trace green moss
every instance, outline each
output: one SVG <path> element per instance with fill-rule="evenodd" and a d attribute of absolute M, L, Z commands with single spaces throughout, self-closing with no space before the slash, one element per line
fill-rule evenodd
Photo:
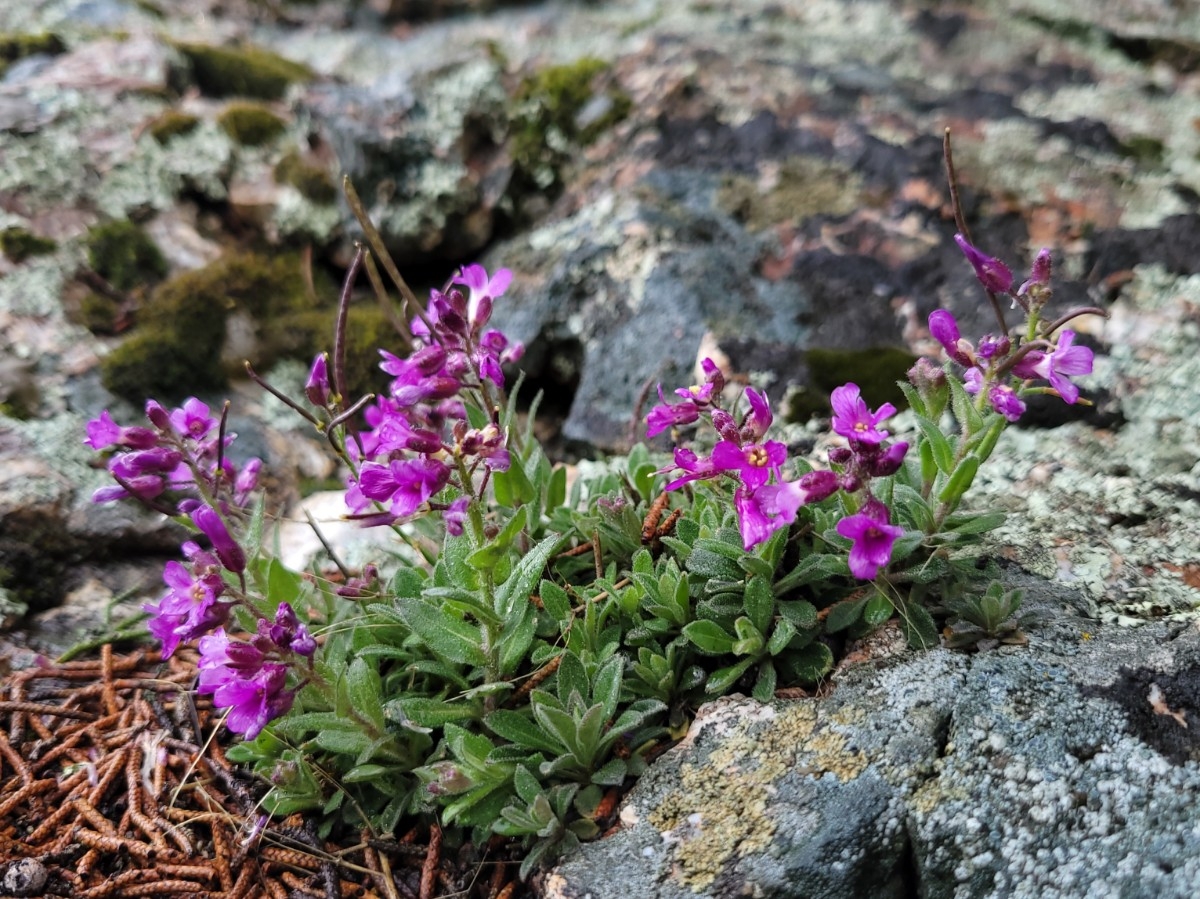
<path fill-rule="evenodd" d="M 25 228 L 14 226 L 0 231 L 0 251 L 14 263 L 19 263 L 33 256 L 43 255 L 54 252 L 57 248 L 57 243 L 53 240 L 37 236 Z"/>
<path fill-rule="evenodd" d="M 252 103 L 234 103 L 229 106 L 218 116 L 217 124 L 239 145 L 255 147 L 264 145 L 278 137 L 286 128 L 286 121 L 264 106 Z"/>
<path fill-rule="evenodd" d="M 175 46 L 191 63 L 197 85 L 204 95 L 216 97 L 242 96 L 268 100 L 280 99 L 292 83 L 307 81 L 313 77 L 312 71 L 305 66 L 258 47 L 227 48 L 195 43 L 180 43 Z"/>
<path fill-rule="evenodd" d="M 328 171 L 322 166 L 305 161 L 298 152 L 293 151 L 288 153 L 276 164 L 273 174 L 277 183 L 291 185 L 312 202 L 322 204 L 333 204 L 338 196 L 337 188 Z"/>
<path fill-rule="evenodd" d="M 161 145 L 165 145 L 172 138 L 190 133 L 199 125 L 200 120 L 197 116 L 171 109 L 162 114 L 149 125 L 148 130 L 152 137 Z"/>
<path fill-rule="evenodd" d="M 4 74 L 10 64 L 28 56 L 39 55 L 59 55 L 67 49 L 63 41 L 55 34 L 43 32 L 24 34 L 0 33 L 0 77 Z"/>
<path fill-rule="evenodd" d="M 264 332 L 270 332 L 282 318 L 318 309 L 318 301 L 310 294 L 297 254 L 267 256 L 250 253 L 239 253 L 224 257 L 201 269 L 183 273 L 161 284 L 152 294 L 141 316 L 137 332 L 101 362 L 103 384 L 113 393 L 140 404 L 148 395 L 169 401 L 200 390 L 223 387 L 228 373 L 221 366 L 227 314 L 235 310 L 246 312 Z M 278 351 L 267 333 L 263 340 L 264 352 L 254 363 L 264 368 L 274 360 Z M 320 284 L 317 296 L 336 296 L 331 285 Z"/>
<path fill-rule="evenodd" d="M 511 116 L 511 149 L 519 188 L 553 191 L 562 185 L 560 172 L 570 159 L 576 147 L 589 143 L 629 113 L 632 103 L 628 95 L 615 86 L 597 90 L 596 81 L 609 70 L 608 64 L 593 57 L 584 57 L 572 63 L 548 67 L 526 78 L 516 91 Z M 579 116 L 595 97 L 599 99 L 596 107 L 585 120 Z"/>
<path fill-rule="evenodd" d="M 116 333 L 116 326 L 120 310 L 117 302 L 112 298 L 96 292 L 89 292 L 80 302 L 80 322 L 94 334 L 103 335 L 110 335 Z"/>
<path fill-rule="evenodd" d="M 1130 137 L 1122 142 L 1121 151 L 1128 157 L 1143 165 L 1156 167 L 1162 165 L 1165 153 L 1165 146 L 1162 140 L 1149 135 L 1138 134 Z"/>
<path fill-rule="evenodd" d="M 352 305 L 348 313 L 346 366 L 347 390 L 349 397 L 355 398 L 369 392 L 377 394 L 387 386 L 388 378 L 379 370 L 379 348 L 396 350 L 399 340 L 389 320 L 376 304 Z M 335 318 L 335 309 L 302 311 L 282 316 L 274 323 L 268 338 L 268 351 L 279 357 L 286 356 L 310 361 L 317 353 L 332 347 Z"/>
<path fill-rule="evenodd" d="M 130 290 L 136 286 L 161 280 L 168 270 L 167 263 L 161 252 L 142 228 L 126 220 L 118 220 L 100 224 L 90 228 L 85 241 L 90 268 L 120 290 Z"/>
<path fill-rule="evenodd" d="M 891 347 L 876 347 L 859 350 L 833 349 L 810 349 L 806 355 L 811 383 L 809 387 L 792 390 L 785 401 L 785 419 L 791 421 L 804 421 L 815 415 L 829 415 L 829 395 L 834 388 L 851 381 L 859 385 L 863 396 L 873 409 L 888 401 L 900 409 L 907 408 L 907 403 L 897 382 L 906 378 L 906 374 L 917 358 L 907 351 Z"/>

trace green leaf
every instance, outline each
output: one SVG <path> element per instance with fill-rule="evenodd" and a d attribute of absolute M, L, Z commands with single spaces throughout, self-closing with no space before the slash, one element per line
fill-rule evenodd
<path fill-rule="evenodd" d="M 541 541 L 520 559 L 511 575 L 496 591 L 496 612 L 506 618 L 518 601 L 527 603 L 534 588 L 542 578 L 542 573 L 551 557 L 566 538 L 560 535 L 553 535 Z"/>
<path fill-rule="evenodd" d="M 723 695 L 738 681 L 750 666 L 756 662 L 755 657 L 747 657 L 733 665 L 719 669 L 708 676 L 705 688 L 706 695 L 713 696 Z"/>
<path fill-rule="evenodd" d="M 774 590 L 777 596 L 782 596 L 794 589 L 834 577 L 848 575 L 848 566 L 844 555 L 828 553 L 812 553 L 801 560 L 794 569 L 775 583 Z"/>
<path fill-rule="evenodd" d="M 616 714 L 624 669 L 624 658 L 617 654 L 607 659 L 595 672 L 592 683 L 592 699 L 603 706 L 606 719 L 611 718 Z"/>
<path fill-rule="evenodd" d="M 450 702 L 438 699 L 419 697 L 407 697 L 388 701 L 383 708 L 388 720 L 402 724 L 410 723 L 421 728 L 439 728 L 450 722 L 470 721 L 478 718 L 480 709 L 472 703 L 462 702 Z"/>
<path fill-rule="evenodd" d="M 925 607 L 915 602 L 908 602 L 901 611 L 900 620 L 900 625 L 908 643 L 913 649 L 924 650 L 938 646 L 938 634 L 936 624 L 928 611 Z"/>
<path fill-rule="evenodd" d="M 799 632 L 788 618 L 781 618 L 776 624 L 767 645 L 767 651 L 770 655 L 775 656 L 782 652 Z"/>
<path fill-rule="evenodd" d="M 821 642 L 815 641 L 794 653 L 788 655 L 784 663 L 793 680 L 802 683 L 811 683 L 819 681 L 833 668 L 834 661 L 832 652 L 828 646 Z"/>
<path fill-rule="evenodd" d="M 748 574 L 768 578 L 772 577 L 775 571 L 775 564 L 767 559 L 761 558 L 755 555 L 746 554 L 737 560 L 738 565 Z"/>
<path fill-rule="evenodd" d="M 570 621 L 572 605 L 568 592 L 557 584 L 548 580 L 541 580 L 538 594 L 542 601 L 545 611 L 556 621 L 562 623 Z"/>
<path fill-rule="evenodd" d="M 766 633 L 774 616 L 775 608 L 775 596 L 770 582 L 767 577 L 760 575 L 753 575 L 746 586 L 744 596 L 744 606 L 748 619 L 760 633 Z"/>
<path fill-rule="evenodd" d="M 689 571 L 708 579 L 718 579 L 726 581 L 735 582 L 743 580 L 744 574 L 736 563 L 725 556 L 695 545 L 687 557 L 687 567 Z M 697 544 L 703 543 L 708 544 L 720 541 L 697 540 Z"/>
<path fill-rule="evenodd" d="M 369 763 L 356 766 L 341 776 L 342 781 L 348 783 L 358 783 L 374 781 L 385 777 L 395 770 L 390 767 L 373 763 Z"/>
<path fill-rule="evenodd" d="M 514 609 L 505 622 L 503 631 L 497 643 L 497 648 L 500 673 L 505 677 L 514 673 L 525 659 L 534 638 L 536 626 L 536 617 L 535 608 L 532 602 L 526 602 Z"/>
<path fill-rule="evenodd" d="M 628 766 L 626 762 L 618 757 L 609 761 L 594 773 L 591 777 L 591 783 L 603 786 L 618 786 L 622 784 L 627 776 Z"/>
<path fill-rule="evenodd" d="M 917 417 L 916 422 L 922 433 L 922 437 L 929 447 L 934 461 L 938 469 L 947 475 L 951 473 L 954 466 L 954 451 L 947 437 L 935 423 L 924 418 Z"/>
<path fill-rule="evenodd" d="M 577 693 L 584 703 L 589 703 L 591 692 L 591 685 L 584 666 L 578 655 L 571 651 L 565 651 L 556 673 L 557 697 L 564 708 L 570 707 L 572 693 Z"/>
<path fill-rule="evenodd" d="M 466 559 L 467 564 L 476 570 L 487 571 L 494 569 L 516 537 L 525 527 L 527 516 L 527 511 L 525 507 L 521 507 L 509 520 L 498 534 L 482 546 L 471 552 Z"/>
<path fill-rule="evenodd" d="M 554 467 L 546 487 L 545 509 L 549 512 L 565 504 L 566 495 L 567 473 L 566 466 L 560 464 Z"/>
<path fill-rule="evenodd" d="M 856 600 L 846 600 L 839 602 L 832 606 L 825 620 L 825 632 L 830 633 L 836 633 L 849 627 L 860 619 L 866 599 L 858 599 Z"/>
<path fill-rule="evenodd" d="M 536 490 L 530 482 L 522 465 L 515 457 L 507 471 L 498 471 L 493 473 L 492 481 L 496 499 L 499 505 L 511 508 L 515 508 L 536 498 Z"/>
<path fill-rule="evenodd" d="M 973 454 L 968 454 L 959 464 L 940 493 L 939 500 L 944 503 L 954 503 L 961 499 L 969 488 L 978 470 L 980 463 L 979 457 Z"/>
<path fill-rule="evenodd" d="M 721 655 L 731 653 L 733 649 L 734 638 L 716 623 L 708 620 L 696 620 L 683 627 L 682 632 L 701 652 L 712 655 Z"/>
<path fill-rule="evenodd" d="M 483 637 L 479 627 L 447 613 L 441 608 L 429 604 L 421 600 L 400 601 L 398 609 L 404 620 L 415 634 L 420 637 L 432 653 L 442 659 L 453 663 L 480 666 L 487 665 L 487 658 L 482 648 Z"/>
<path fill-rule="evenodd" d="M 893 604 L 887 597 L 878 594 L 868 599 L 862 609 L 862 621 L 870 628 L 875 628 L 887 621 L 895 610 Z"/>
<path fill-rule="evenodd" d="M 548 736 L 560 744 L 560 748 L 555 752 L 560 755 L 563 749 L 578 758 L 580 745 L 575 718 L 565 711 L 540 704 L 532 704 L 532 708 L 537 722 Z"/>
<path fill-rule="evenodd" d="M 501 738 L 531 750 L 540 751 L 556 754 L 563 752 L 563 745 L 546 734 L 536 723 L 520 712 L 509 710 L 498 710 L 489 714 L 484 720 L 485 725 L 494 733 Z"/>
<path fill-rule="evenodd" d="M 741 616 L 735 622 L 735 631 L 738 638 L 731 649 L 735 655 L 756 655 L 763 649 L 765 642 L 763 635 L 746 616 Z"/>
<path fill-rule="evenodd" d="M 372 740 L 365 734 L 357 730 L 323 730 L 314 735 L 313 742 L 322 749 L 339 754 L 357 757 L 371 746 Z"/>
<path fill-rule="evenodd" d="M 346 671 L 346 681 L 351 701 L 356 711 L 365 717 L 381 730 L 384 724 L 384 714 L 382 702 L 382 685 L 377 671 L 362 658 L 355 658 Z"/>
<path fill-rule="evenodd" d="M 774 698 L 777 680 L 776 670 L 772 661 L 768 660 L 760 665 L 755 685 L 752 691 L 752 697 L 760 702 L 768 702 Z"/>
<path fill-rule="evenodd" d="M 943 526 L 943 533 L 948 532 L 963 536 L 972 535 L 988 532 L 1002 525 L 1007 517 L 1003 511 L 990 511 L 992 512 L 955 514 L 948 517 Z"/>
<path fill-rule="evenodd" d="M 804 600 L 779 602 L 779 611 L 782 617 L 787 620 L 799 630 L 806 630 L 815 628 L 818 623 L 818 612 L 811 602 Z"/>

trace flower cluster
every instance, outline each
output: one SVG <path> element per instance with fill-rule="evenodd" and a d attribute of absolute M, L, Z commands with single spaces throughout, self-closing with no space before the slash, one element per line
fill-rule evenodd
<path fill-rule="evenodd" d="M 674 449 L 674 464 L 664 471 L 682 470 L 684 474 L 665 485 L 669 491 L 695 480 L 732 476 L 739 482 L 733 498 L 746 551 L 766 541 L 775 532 L 794 523 L 800 507 L 825 500 L 839 490 L 866 497 L 858 513 L 839 522 L 839 532 L 854 542 L 849 562 L 852 574 L 861 579 L 872 580 L 889 559 L 891 546 L 903 530 L 888 523 L 888 508 L 869 494 L 869 479 L 893 474 L 902 463 L 908 444 L 901 442 L 887 443 L 887 432 L 878 430 L 878 424 L 896 411 L 889 403 L 872 412 L 861 398 L 858 385 L 846 384 L 833 392 L 833 429 L 848 440 L 848 446 L 835 449 L 829 456 L 839 471 L 814 470 L 791 482 L 782 477 L 782 467 L 787 460 L 787 449 L 781 442 L 763 439 L 773 420 L 767 397 L 751 387 L 744 392 L 750 408 L 740 424 L 720 406 L 724 379 L 714 362 L 705 358 L 702 365 L 707 377 L 704 384 L 675 391 L 684 402 L 668 404 L 659 387 L 661 402 L 646 418 L 650 437 L 674 425 L 689 424 L 707 416 L 720 438 L 707 459 L 684 447 Z"/>
<path fill-rule="evenodd" d="M 273 619 L 259 618 L 256 634 L 249 640 L 231 640 L 223 628 L 199 640 L 198 692 L 212 694 L 215 706 L 229 709 L 225 724 L 232 730 L 253 740 L 271 720 L 289 711 L 300 686 L 287 688 L 288 674 L 297 658 L 311 659 L 317 647 L 316 641 L 297 617 L 289 603 L 281 602 Z"/>
<path fill-rule="evenodd" d="M 506 471 L 510 463 L 505 435 L 494 422 L 477 429 L 469 425 L 461 396 L 464 390 L 474 390 L 489 398 L 489 383 L 500 389 L 504 384 L 502 365 L 521 358 L 523 345 L 511 343 L 500 330 L 485 329 L 495 300 L 506 291 L 512 274 L 503 268 L 490 277 L 480 265 L 463 267 L 446 291 L 433 290 L 425 316 L 412 322 L 414 349 L 405 359 L 381 349 L 381 368 L 392 377 L 388 394 L 377 399 L 364 413 L 369 429 L 346 447 L 359 468 L 348 484 L 347 505 L 363 523 L 389 524 L 411 515 L 449 484 L 456 471 L 466 479 L 480 463 L 488 471 Z M 309 399 L 328 397 L 328 383 L 323 355 L 315 361 L 306 390 Z M 467 502 L 465 496 L 446 510 L 446 524 L 452 533 L 460 533 Z M 369 512 L 374 503 L 384 511 Z"/>
<path fill-rule="evenodd" d="M 1018 421 L 1027 407 L 1021 395 L 1034 391 L 1055 393 L 1070 405 L 1079 401 L 1079 389 L 1069 378 L 1092 373 L 1093 353 L 1089 348 L 1074 345 L 1076 333 L 1063 329 L 1054 341 L 1049 340 L 1058 325 L 1047 328 L 1041 337 L 1016 345 L 1007 333 L 983 335 L 975 345 L 962 338 L 955 316 L 945 310 L 935 310 L 929 317 L 929 332 L 944 348 L 950 359 L 964 367 L 963 382 L 967 392 L 985 399 L 991 408 L 1011 422 Z M 1050 297 L 1051 258 L 1048 250 L 1041 249 L 1033 264 L 1030 276 L 1015 293 L 1011 293 L 1014 278 L 1006 265 L 976 249 L 959 234 L 954 238 L 974 268 L 978 279 L 990 293 L 1008 294 L 1030 317 L 1031 335 L 1036 327 L 1040 311 Z M 1049 389 L 1028 387 L 1028 381 L 1041 378 L 1049 382 Z"/>
<path fill-rule="evenodd" d="M 219 436 L 219 423 L 206 404 L 193 397 L 186 400 L 182 406 L 170 411 L 154 400 L 147 401 L 145 413 L 152 427 L 118 425 L 107 410 L 87 423 L 85 444 L 98 451 L 113 451 L 106 465 L 117 485 L 98 489 L 92 497 L 98 503 L 134 498 L 169 514 L 189 513 L 203 501 L 200 497 L 221 495 L 231 486 L 233 506 L 242 506 L 256 487 L 261 461 L 257 458 L 249 460 L 240 469 L 223 453 L 236 437 L 235 433 Z"/>

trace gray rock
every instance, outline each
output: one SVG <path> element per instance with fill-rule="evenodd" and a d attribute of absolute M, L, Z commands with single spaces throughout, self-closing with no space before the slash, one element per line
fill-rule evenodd
<path fill-rule="evenodd" d="M 657 896 L 887 897 L 1080 896 L 1192 897 L 1200 880 L 1200 831 L 1191 797 L 1200 786 L 1200 742 L 1187 725 L 1200 721 L 1195 689 L 1200 640 L 1195 627 L 1099 631 L 1079 613 L 1085 604 L 1078 595 L 1017 573 L 1008 579 L 1027 590 L 1027 606 L 1047 623 L 1031 632 L 1030 646 L 968 656 L 941 650 L 838 671 L 833 691 L 823 698 L 762 705 L 735 696 L 702 708 L 687 738 L 641 778 L 619 815 L 624 826 L 616 834 L 581 848 L 544 878 L 546 895 L 559 897 Z"/>

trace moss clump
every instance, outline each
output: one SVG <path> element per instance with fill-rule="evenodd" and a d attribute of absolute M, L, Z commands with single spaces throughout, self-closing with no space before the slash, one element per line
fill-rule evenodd
<path fill-rule="evenodd" d="M 246 313 L 265 330 L 281 318 L 318 307 L 302 274 L 299 256 L 292 254 L 269 257 L 251 253 L 240 253 L 222 258 L 203 268 L 177 275 L 156 288 L 142 312 L 138 331 L 103 360 L 101 368 L 104 386 L 115 394 L 140 404 L 150 394 L 164 400 L 176 400 L 199 390 L 218 389 L 225 384 L 227 374 L 221 363 L 227 315 L 235 309 Z M 255 363 L 266 367 L 275 358 L 269 346 Z M 321 294 L 333 297 L 333 290 L 322 287 Z"/>
<path fill-rule="evenodd" d="M 809 349 L 806 355 L 811 381 L 811 386 L 791 391 L 786 400 L 785 418 L 789 421 L 805 421 L 815 415 L 829 415 L 829 394 L 837 387 L 851 381 L 859 385 L 863 395 L 873 408 L 889 401 L 899 409 L 907 408 L 907 402 L 897 382 L 906 379 L 906 374 L 917 358 L 907 351 L 892 347 L 876 347 L 859 350 L 837 349 Z"/>
<path fill-rule="evenodd" d="M 139 285 L 158 282 L 166 275 L 169 267 L 161 252 L 141 227 L 124 219 L 100 224 L 89 229 L 85 242 L 90 267 L 120 291 L 130 290 Z"/>
<path fill-rule="evenodd" d="M 257 147 L 268 143 L 278 137 L 286 128 L 285 121 L 263 105 L 251 103 L 235 103 L 227 107 L 219 116 L 217 120 L 220 127 L 237 143 L 244 146 Z"/>
<path fill-rule="evenodd" d="M 305 66 L 258 47 L 227 48 L 195 43 L 180 43 L 175 46 L 190 61 L 198 88 L 206 95 L 219 98 L 239 96 L 268 100 L 280 99 L 292 83 L 307 81 L 313 77 L 312 71 Z"/>
<path fill-rule="evenodd" d="M 152 137 L 161 145 L 165 145 L 174 137 L 190 133 L 199 125 L 200 120 L 197 116 L 175 110 L 168 110 L 157 118 L 148 126 L 148 130 Z"/>
<path fill-rule="evenodd" d="M 399 341 L 389 319 L 376 304 L 352 305 L 348 313 L 346 365 L 347 393 L 351 401 L 368 392 L 377 394 L 386 389 L 389 378 L 379 368 L 378 348 L 395 349 Z M 273 324 L 268 340 L 270 352 L 277 355 L 297 358 L 309 361 L 319 352 L 332 347 L 336 310 L 330 309 L 303 311 L 283 316 Z"/>
<path fill-rule="evenodd" d="M 0 77 L 4 74 L 10 64 L 28 56 L 39 55 L 59 55 L 67 49 L 63 41 L 56 34 L 44 33 L 16 34 L 0 33 Z"/>
<path fill-rule="evenodd" d="M 323 167 L 303 159 L 299 153 L 293 151 L 286 154 L 276 165 L 273 172 L 276 183 L 287 184 L 295 188 L 305 197 L 314 203 L 331 204 L 336 201 L 338 195 L 337 188 L 328 171 Z"/>
<path fill-rule="evenodd" d="M 518 181 L 525 181 L 524 187 L 539 190 L 554 190 L 561 186 L 560 172 L 570 159 L 575 148 L 589 143 L 606 129 L 627 115 L 632 105 L 629 96 L 615 86 L 600 89 L 596 83 L 609 69 L 608 64 L 593 57 L 584 57 L 572 63 L 548 67 L 525 79 L 516 91 L 511 116 L 511 147 Z"/>
<path fill-rule="evenodd" d="M 25 228 L 14 226 L 0 231 L 0 251 L 14 263 L 19 263 L 30 257 L 52 253 L 57 249 L 57 243 L 53 240 L 37 236 Z"/>
<path fill-rule="evenodd" d="M 111 335 L 116 333 L 116 327 L 120 312 L 119 304 L 112 298 L 96 292 L 88 292 L 80 302 L 79 313 L 81 323 L 92 333 L 100 335 Z"/>

